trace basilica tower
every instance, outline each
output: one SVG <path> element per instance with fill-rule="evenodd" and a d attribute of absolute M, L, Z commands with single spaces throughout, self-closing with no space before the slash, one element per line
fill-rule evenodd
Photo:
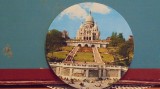
<path fill-rule="evenodd" d="M 91 15 L 91 11 L 90 14 L 85 18 L 85 22 L 81 24 L 79 30 L 78 29 L 76 39 L 79 40 L 86 41 L 90 41 L 99 40 L 100 32 L 99 32 L 97 24 L 94 22 L 94 19 Z"/>

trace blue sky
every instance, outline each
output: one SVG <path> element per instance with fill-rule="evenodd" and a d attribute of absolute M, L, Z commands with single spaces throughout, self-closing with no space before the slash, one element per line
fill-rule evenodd
<path fill-rule="evenodd" d="M 85 21 L 85 17 L 88 15 L 89 15 L 90 10 L 92 12 L 91 14 L 94 19 L 94 20 L 97 24 L 100 32 L 100 39 L 105 39 L 110 36 L 111 36 L 112 32 L 123 33 L 124 38 L 127 39 L 128 39 L 129 35 L 133 35 L 132 34 L 131 30 L 128 24 L 122 16 L 116 11 L 110 7 L 107 6 L 102 4 L 96 3 L 91 3 L 87 2 L 89 3 L 82 3 L 71 6 L 62 11 L 58 16 L 54 19 L 49 28 L 49 30 L 56 29 L 60 31 L 66 30 L 67 31 L 68 31 L 70 38 L 75 38 L 76 36 L 77 31 L 79 28 L 81 24 L 81 23 Z"/>

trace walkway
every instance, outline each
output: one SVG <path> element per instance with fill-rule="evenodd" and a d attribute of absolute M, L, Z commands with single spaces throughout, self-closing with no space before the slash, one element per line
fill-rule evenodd
<path fill-rule="evenodd" d="M 78 46 L 76 47 L 74 47 L 70 53 L 69 53 L 64 61 L 64 62 L 69 61 L 73 62 L 73 59 L 79 48 Z"/>
<path fill-rule="evenodd" d="M 97 48 L 98 47 L 93 47 L 92 50 L 93 50 L 94 58 L 95 62 L 98 63 L 103 63 L 104 65 L 104 63 L 101 58 L 100 54 Z"/>

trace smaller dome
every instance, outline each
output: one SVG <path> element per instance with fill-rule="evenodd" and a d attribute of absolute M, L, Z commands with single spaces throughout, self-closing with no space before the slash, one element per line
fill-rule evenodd
<path fill-rule="evenodd" d="M 88 22 L 94 22 L 94 20 L 92 16 L 90 15 L 86 17 L 85 21 Z"/>

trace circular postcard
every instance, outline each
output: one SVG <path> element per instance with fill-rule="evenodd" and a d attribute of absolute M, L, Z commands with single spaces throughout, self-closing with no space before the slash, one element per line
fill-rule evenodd
<path fill-rule="evenodd" d="M 49 64 L 52 69 L 57 76 L 63 81 L 71 86 L 76 88 L 89 89 L 102 89 L 108 87 L 116 82 L 121 79 L 128 69 L 133 57 L 134 53 L 134 48 L 133 35 L 129 26 L 125 19 L 120 15 L 117 11 L 110 7 L 99 3 L 91 2 L 85 2 L 87 3 L 82 3 L 71 6 L 62 11 L 53 21 L 50 26 L 47 33 L 46 38 L 46 57 Z"/>

